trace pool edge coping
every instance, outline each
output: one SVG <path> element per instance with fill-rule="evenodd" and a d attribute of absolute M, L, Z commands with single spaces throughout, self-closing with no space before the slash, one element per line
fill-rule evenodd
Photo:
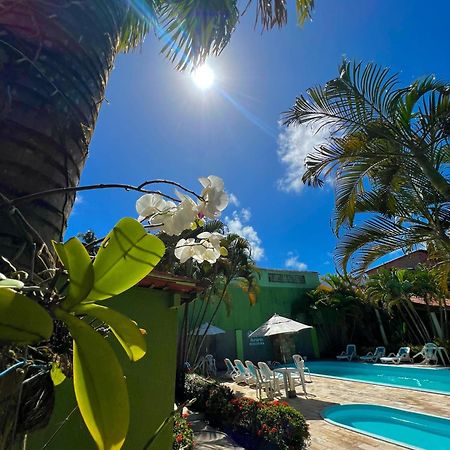
<path fill-rule="evenodd" d="M 424 450 L 420 447 L 412 446 L 403 442 L 398 441 L 388 438 L 369 432 L 364 431 L 347 425 L 342 424 L 326 417 L 324 417 L 324 413 L 328 410 L 337 407 L 350 405 L 357 406 L 376 406 L 383 407 L 388 409 L 402 411 L 415 414 L 436 418 L 450 420 L 449 418 L 432 414 L 421 412 L 414 410 L 409 410 L 376 403 L 357 403 L 351 402 L 349 403 L 336 404 L 327 406 L 320 411 L 320 415 L 323 420 L 333 425 L 364 435 L 371 437 L 375 439 L 397 445 L 401 447 L 406 448 L 412 450 Z"/>
<path fill-rule="evenodd" d="M 344 381 L 364 383 L 366 384 L 375 385 L 385 386 L 393 388 L 403 389 L 429 393 L 447 396 L 450 396 L 450 392 L 439 391 L 435 390 L 431 390 L 418 388 L 406 386 L 393 385 L 393 384 L 377 382 L 362 380 L 356 379 L 352 379 L 329 375 L 321 374 L 316 373 L 311 371 L 311 376 L 314 376 L 327 378 L 336 379 Z"/>

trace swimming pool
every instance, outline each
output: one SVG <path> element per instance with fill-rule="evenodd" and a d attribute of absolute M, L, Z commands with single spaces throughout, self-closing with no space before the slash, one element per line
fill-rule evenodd
<path fill-rule="evenodd" d="M 418 449 L 442 450 L 450 448 L 450 419 L 378 405 L 358 404 L 349 404 L 345 405 L 338 405 L 329 407 L 322 411 L 322 418 L 336 425 L 366 434 L 373 437 L 381 439 L 411 448 Z"/>
<path fill-rule="evenodd" d="M 391 366 L 379 364 L 373 364 L 352 362 L 332 361 L 309 361 L 305 364 L 310 370 L 312 374 L 356 381 L 387 385 L 397 387 L 427 391 L 450 395 L 450 369 L 430 368 L 423 368 L 399 366 Z"/>

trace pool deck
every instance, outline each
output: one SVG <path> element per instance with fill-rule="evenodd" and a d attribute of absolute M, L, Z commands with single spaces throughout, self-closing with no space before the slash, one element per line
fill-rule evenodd
<path fill-rule="evenodd" d="M 347 449 L 364 450 L 389 450 L 405 448 L 330 424 L 323 420 L 320 413 L 324 408 L 331 405 L 349 403 L 369 403 L 390 406 L 450 418 L 450 396 L 446 395 L 390 387 L 344 380 L 313 376 L 313 383 L 307 383 L 308 399 L 297 389 L 298 397 L 293 399 L 280 398 L 302 413 L 309 424 L 311 436 L 311 444 L 310 449 L 315 450 Z M 249 387 L 226 381 L 226 384 L 236 392 L 251 398 L 256 398 L 255 390 Z"/>

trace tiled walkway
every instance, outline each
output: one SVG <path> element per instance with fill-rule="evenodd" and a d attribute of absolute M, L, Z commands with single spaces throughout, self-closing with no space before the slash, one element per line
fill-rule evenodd
<path fill-rule="evenodd" d="M 311 444 L 310 449 L 315 450 L 341 449 L 370 450 L 390 450 L 404 448 L 335 426 L 324 421 L 320 415 L 320 411 L 327 406 L 336 404 L 351 403 L 372 403 L 395 407 L 442 416 L 450 418 L 450 396 L 362 383 L 313 376 L 313 383 L 307 383 L 308 399 L 299 394 L 298 398 L 288 400 L 289 404 L 301 412 L 309 424 L 311 436 Z M 249 397 L 256 398 L 254 390 L 248 387 L 231 383 L 224 383 L 228 385 L 235 391 Z"/>

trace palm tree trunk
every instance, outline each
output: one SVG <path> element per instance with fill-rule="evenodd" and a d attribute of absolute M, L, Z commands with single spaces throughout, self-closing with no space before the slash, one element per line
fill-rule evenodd
<path fill-rule="evenodd" d="M 17 208 L 10 207 L 8 201 L 28 194 L 52 189 L 78 185 L 88 153 L 88 147 L 103 98 L 107 80 L 117 53 L 121 29 L 126 12 L 127 3 L 119 0 L 80 0 L 76 2 L 67 0 L 48 1 L 40 0 L 4 0 L 0 6 L 0 145 L 2 152 L 0 170 L 0 253 L 22 267 L 29 267 L 33 253 L 33 242 L 50 245 L 51 240 L 61 241 L 75 197 L 73 193 L 52 196 L 20 204 Z"/>

